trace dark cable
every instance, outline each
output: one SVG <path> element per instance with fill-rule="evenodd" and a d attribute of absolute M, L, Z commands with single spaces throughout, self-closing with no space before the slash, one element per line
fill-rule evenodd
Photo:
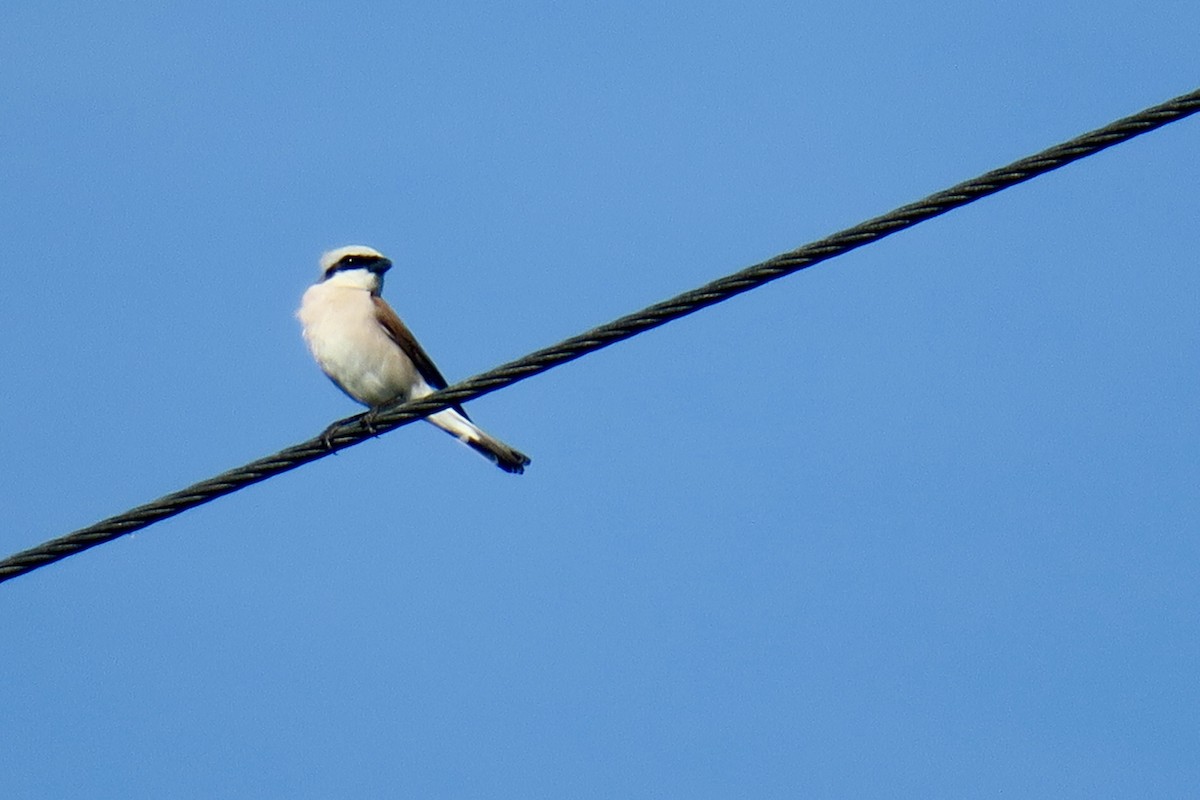
<path fill-rule="evenodd" d="M 370 430 L 359 416 L 335 429 L 329 437 L 330 448 L 320 436 L 206 480 L 90 526 L 16 554 L 0 562 L 0 583 L 109 541 L 360 442 L 372 436 L 411 423 L 441 409 L 477 398 L 714 304 L 885 237 L 1200 111 L 1200 89 L 1113 123 L 860 224 L 616 320 L 441 390 L 419 401 L 391 406 L 377 415 Z"/>

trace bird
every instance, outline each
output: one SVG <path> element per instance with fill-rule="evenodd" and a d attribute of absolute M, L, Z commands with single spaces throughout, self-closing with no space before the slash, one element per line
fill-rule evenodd
<path fill-rule="evenodd" d="M 362 245 L 351 245 L 327 251 L 320 259 L 320 279 L 305 291 L 296 315 L 302 326 L 303 338 L 320 368 L 347 396 L 370 409 L 363 419 L 369 424 L 372 416 L 385 406 L 396 402 L 420 399 L 449 384 L 399 316 L 381 296 L 385 274 L 394 264 L 374 248 Z M 521 474 L 531 461 L 525 454 L 486 433 L 472 422 L 460 404 L 425 417 L 429 422 L 459 439 L 508 473 Z"/>

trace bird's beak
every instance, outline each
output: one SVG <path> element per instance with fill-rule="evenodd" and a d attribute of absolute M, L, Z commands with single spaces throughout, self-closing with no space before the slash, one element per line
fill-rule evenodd
<path fill-rule="evenodd" d="M 373 263 L 369 268 L 371 272 L 381 276 L 389 270 L 392 266 L 391 260 L 385 258 L 381 258 Z"/>

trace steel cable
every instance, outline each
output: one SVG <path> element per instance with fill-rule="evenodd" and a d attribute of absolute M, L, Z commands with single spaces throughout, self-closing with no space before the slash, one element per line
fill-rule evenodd
<path fill-rule="evenodd" d="M 152 524 L 419 419 L 448 406 L 464 403 L 707 307 L 885 237 L 1200 111 L 1199 89 L 931 195 L 923 199 L 613 321 L 463 381 L 415 402 L 394 405 L 378 412 L 369 428 L 360 415 L 335 428 L 326 439 L 322 435 L 249 463 L 0 561 L 0 583 Z"/>

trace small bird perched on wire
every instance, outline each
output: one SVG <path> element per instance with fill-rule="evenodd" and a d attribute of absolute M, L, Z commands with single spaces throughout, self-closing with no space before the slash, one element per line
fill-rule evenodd
<path fill-rule="evenodd" d="M 330 379 L 351 398 L 370 408 L 366 421 L 383 406 L 396 402 L 420 399 L 449 384 L 397 314 L 380 296 L 384 276 L 393 263 L 373 248 L 355 244 L 327 252 L 321 257 L 321 278 L 305 292 L 296 315 L 303 327 L 303 336 L 315 360 Z M 530 458 L 475 426 L 461 406 L 453 406 L 426 417 L 427 421 L 453 435 L 509 473 L 522 473 Z"/>

